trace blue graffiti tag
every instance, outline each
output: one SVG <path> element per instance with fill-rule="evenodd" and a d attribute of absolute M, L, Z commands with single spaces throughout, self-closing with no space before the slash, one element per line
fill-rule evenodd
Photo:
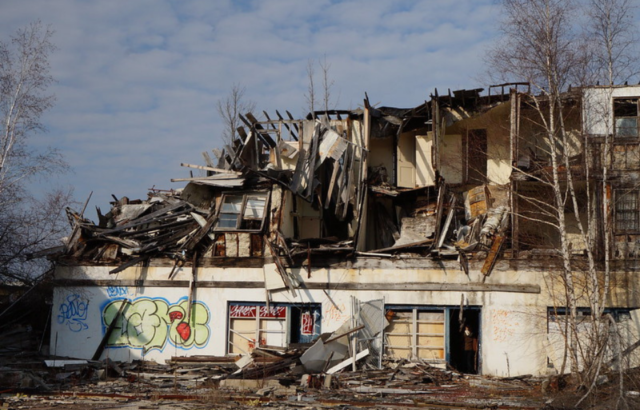
<path fill-rule="evenodd" d="M 89 301 L 76 294 L 72 294 L 67 296 L 66 300 L 60 304 L 59 311 L 57 318 L 59 324 L 68 325 L 69 329 L 74 332 L 79 332 L 88 329 L 88 325 L 84 322 L 87 318 L 88 312 Z"/>
<path fill-rule="evenodd" d="M 128 294 L 128 287 L 114 286 L 110 286 L 108 287 L 107 288 L 107 295 L 112 298 L 114 297 L 127 296 Z"/>

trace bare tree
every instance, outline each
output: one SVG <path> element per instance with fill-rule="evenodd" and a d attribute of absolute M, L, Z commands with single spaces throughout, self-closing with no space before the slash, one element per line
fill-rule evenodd
<path fill-rule="evenodd" d="M 231 88 L 228 95 L 223 99 L 219 100 L 217 104 L 217 110 L 224 124 L 224 127 L 222 135 L 224 144 L 228 146 L 233 146 L 232 144 L 237 134 L 237 128 L 241 125 L 239 115 L 248 113 L 254 110 L 256 106 L 255 101 L 247 100 L 245 96 L 246 88 L 238 83 L 234 83 Z"/>
<path fill-rule="evenodd" d="M 577 367 L 577 300 L 574 290 L 574 280 L 569 243 L 567 239 L 567 224 L 565 212 L 565 205 L 568 199 L 559 168 L 569 156 L 565 149 L 567 137 L 562 123 L 563 113 L 561 93 L 568 84 L 571 76 L 571 69 L 576 63 L 576 56 L 574 50 L 574 37 L 571 31 L 571 2 L 563 0 L 503 0 L 504 21 L 502 26 L 503 36 L 502 41 L 493 49 L 488 59 L 491 70 L 506 80 L 524 79 L 531 84 L 533 92 L 529 97 L 529 105 L 535 114 L 532 120 L 542 132 L 545 143 L 544 150 L 551 166 L 551 174 L 548 179 L 536 178 L 552 192 L 553 204 L 549 207 L 533 198 L 528 198 L 533 206 L 544 211 L 546 215 L 553 217 L 545 222 L 551 224 L 559 233 L 561 255 L 563 264 L 563 280 L 566 285 L 567 297 L 566 303 L 571 313 L 570 317 L 572 365 Z"/>
<path fill-rule="evenodd" d="M 559 240 L 558 253 L 562 260 L 562 271 L 557 275 L 550 275 L 554 282 L 550 287 L 560 284 L 562 291 L 556 293 L 561 305 L 568 309 L 564 330 L 565 342 L 565 357 L 569 356 L 571 369 L 589 394 L 600 372 L 606 352 L 615 344 L 609 329 L 609 320 L 603 314 L 608 296 L 610 275 L 607 255 L 604 268 L 599 264 L 597 234 L 604 219 L 606 254 L 610 253 L 610 244 L 607 240 L 609 217 L 597 219 L 597 190 L 601 190 L 600 198 L 606 197 L 606 163 L 601 171 L 604 176 L 601 186 L 594 185 L 586 167 L 586 188 L 578 188 L 581 176 L 574 174 L 575 164 L 580 152 L 578 140 L 582 139 L 582 150 L 586 145 L 585 135 L 580 137 L 580 128 L 569 124 L 570 119 L 581 118 L 577 106 L 564 103 L 576 99 L 569 92 L 570 84 L 585 85 L 590 70 L 606 75 L 611 85 L 625 69 L 629 62 L 625 57 L 618 64 L 617 60 L 632 46 L 622 41 L 631 28 L 625 26 L 624 11 L 611 12 L 611 3 L 626 6 L 628 2 L 612 0 L 592 0 L 591 19 L 601 12 L 598 18 L 609 21 L 594 23 L 589 37 L 577 30 L 579 25 L 574 24 L 584 10 L 577 7 L 582 4 L 567 0 L 502 0 L 504 18 L 502 40 L 492 51 L 487 60 L 491 71 L 505 81 L 524 80 L 531 84 L 532 92 L 521 97 L 527 113 L 525 119 L 531 132 L 540 134 L 535 148 L 546 160 L 548 165 L 546 174 L 529 173 L 526 178 L 537 181 L 541 188 L 549 192 L 553 202 L 549 205 L 538 196 L 517 193 L 534 211 L 523 217 L 553 226 Z M 584 244 L 584 256 L 576 259 L 570 245 L 569 232 L 570 223 Z M 577 315 L 577 306 L 589 306 L 591 314 L 586 319 Z M 601 60 L 593 62 L 596 55 L 602 56 Z M 559 371 L 564 372 L 565 362 Z"/>
<path fill-rule="evenodd" d="M 314 67 L 315 63 L 314 59 L 308 59 L 307 64 L 306 70 L 308 81 L 308 88 L 305 97 L 309 111 L 315 119 L 315 110 L 317 103 L 317 99 L 315 87 L 315 69 Z"/>
<path fill-rule="evenodd" d="M 0 117 L 2 121 L 2 132 L 0 136 L 0 204 L 10 199 L 4 192 L 14 189 L 34 176 L 54 172 L 66 167 L 58 150 L 52 149 L 40 152 L 29 148 L 28 139 L 35 132 L 43 131 L 44 127 L 40 120 L 43 113 L 52 107 L 55 97 L 47 93 L 47 89 L 54 81 L 49 72 L 49 55 L 56 48 L 50 41 L 53 32 L 48 28 L 44 28 L 40 22 L 35 22 L 24 28 L 19 29 L 9 42 L 0 42 Z"/>
<path fill-rule="evenodd" d="M 38 21 L 18 30 L 8 42 L 0 41 L 0 118 L 2 122 L 2 130 L 0 134 L 0 281 L 21 281 L 26 283 L 40 272 L 35 267 L 36 262 L 27 262 L 27 255 L 54 244 L 62 236 L 61 221 L 63 207 L 71 203 L 71 193 L 61 191 L 37 196 L 28 190 L 28 185 L 35 178 L 42 178 L 66 171 L 68 167 L 58 150 L 51 148 L 40 150 L 34 149 L 29 143 L 29 137 L 45 129 L 41 121 L 42 114 L 52 106 L 55 97 L 47 92 L 49 87 L 54 81 L 50 74 L 49 55 L 56 47 L 50 42 L 53 32 Z"/>
<path fill-rule="evenodd" d="M 638 55 L 637 42 L 638 38 L 637 27 L 634 21 L 634 12 L 636 7 L 631 0 L 591 0 L 587 12 L 589 19 L 588 34 L 593 46 L 593 58 L 596 65 L 598 81 L 602 81 L 607 85 L 621 84 L 638 73 L 638 65 L 640 59 Z"/>
<path fill-rule="evenodd" d="M 325 112 L 329 111 L 332 107 L 331 97 L 334 80 L 329 77 L 329 71 L 332 65 L 327 61 L 326 54 L 319 63 L 322 73 L 323 99 L 323 105 Z"/>
<path fill-rule="evenodd" d="M 331 67 L 331 63 L 328 62 L 325 54 L 322 59 L 317 62 L 320 68 L 322 92 L 321 101 L 321 109 L 327 112 L 331 109 L 335 108 L 335 102 L 332 101 L 332 91 L 335 81 L 331 78 L 329 74 Z M 315 68 L 315 60 L 310 58 L 307 62 L 306 72 L 308 80 L 308 84 L 307 93 L 305 93 L 305 97 L 309 111 L 314 117 L 318 103 L 318 92 L 316 91 Z"/>
<path fill-rule="evenodd" d="M 50 268 L 50 262 L 43 258 L 34 258 L 33 255 L 44 249 L 53 248 L 62 245 L 61 239 L 70 230 L 64 214 L 64 208 L 74 203 L 73 199 L 72 190 L 57 189 L 44 195 L 41 199 L 30 197 L 25 198 L 18 206 L 7 207 L 2 209 L 3 214 L 0 218 L 0 281 L 5 282 L 21 283 L 30 285 L 35 278 Z"/>

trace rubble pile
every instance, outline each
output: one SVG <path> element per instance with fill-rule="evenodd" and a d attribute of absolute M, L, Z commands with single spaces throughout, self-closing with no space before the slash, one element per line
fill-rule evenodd
<path fill-rule="evenodd" d="M 219 408 L 253 408 L 258 407 L 281 408 L 347 408 L 353 407 L 386 408 L 390 406 L 423 407 L 432 404 L 444 408 L 498 408 L 538 409 L 544 401 L 539 393 L 539 380 L 524 378 L 501 380 L 463 374 L 453 371 L 436 368 L 422 362 L 386 361 L 382 370 L 365 365 L 356 371 L 344 369 L 333 374 L 300 374 L 302 369 L 294 365 L 299 354 L 284 351 L 282 357 L 269 359 L 262 352 L 254 354 L 252 365 L 240 369 L 234 358 L 205 356 L 173 357 L 165 365 L 149 361 L 115 362 L 110 360 L 92 361 L 59 358 L 44 360 L 34 358 L 27 362 L 4 363 L 0 370 L 0 387 L 4 393 L 0 400 L 13 408 L 39 408 L 63 405 L 69 408 L 100 408 L 107 404 L 135 403 L 142 408 L 161 408 L 165 406 L 196 408 L 214 403 Z M 237 370 L 244 370 L 238 379 Z M 281 364 L 276 370 L 275 362 Z"/>

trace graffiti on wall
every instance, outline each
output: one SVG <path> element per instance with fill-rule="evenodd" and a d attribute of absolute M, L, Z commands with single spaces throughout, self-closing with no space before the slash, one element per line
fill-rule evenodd
<path fill-rule="evenodd" d="M 325 308 L 323 316 L 329 320 L 337 322 L 343 322 L 349 319 L 351 317 L 347 313 L 345 306 L 343 303 L 337 305 L 335 304 L 329 304 L 327 308 Z"/>
<path fill-rule="evenodd" d="M 311 312 L 303 312 L 301 316 L 301 335 L 313 335 L 315 328 L 315 318 L 319 315 L 316 311 L 313 316 Z"/>
<path fill-rule="evenodd" d="M 493 340 L 497 342 L 512 342 L 515 335 L 521 327 L 519 320 L 520 315 L 512 311 L 495 309 L 491 313 L 491 318 L 493 325 Z"/>
<path fill-rule="evenodd" d="M 107 342 L 107 347 L 126 347 L 140 348 L 147 351 L 154 349 L 163 350 L 167 343 L 183 348 L 204 347 L 208 343 L 210 335 L 209 323 L 210 317 L 208 308 L 201 302 L 193 302 L 189 313 L 188 310 L 188 301 L 185 297 L 174 304 L 169 304 L 164 298 L 141 298 L 133 301 L 116 300 L 111 302 L 104 307 L 102 317 L 104 329 L 108 327 L 117 315 L 122 303 L 127 303 L 121 315 L 117 318 L 114 329 Z M 186 317 L 190 313 L 190 320 Z"/>
<path fill-rule="evenodd" d="M 270 306 L 268 309 L 266 306 L 244 305 L 231 305 L 229 314 L 231 318 L 255 318 L 259 316 L 261 318 L 269 318 L 282 319 L 286 318 L 286 314 L 287 310 L 285 306 Z"/>
<path fill-rule="evenodd" d="M 69 330 L 75 332 L 79 332 L 88 329 L 87 323 L 85 323 L 88 313 L 89 300 L 78 294 L 69 294 L 59 306 L 57 320 L 59 324 L 68 326 Z"/>
<path fill-rule="evenodd" d="M 116 286 L 111 286 L 107 287 L 107 294 L 110 298 L 127 296 L 128 294 L 128 287 Z"/>

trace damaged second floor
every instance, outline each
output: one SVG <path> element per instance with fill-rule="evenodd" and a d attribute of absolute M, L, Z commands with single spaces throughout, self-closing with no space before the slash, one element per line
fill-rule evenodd
<path fill-rule="evenodd" d="M 146 200 L 117 199 L 108 213 L 99 213 L 98 225 L 71 211 L 75 225 L 64 259 L 117 266 L 113 272 L 158 258 L 169 259 L 176 269 L 195 258 L 208 258 L 213 261 L 254 258 L 275 264 L 277 269 L 308 264 L 311 257 L 327 260 L 367 256 L 392 257 L 459 258 L 465 270 L 467 260 L 478 260 L 483 274 L 488 276 L 498 258 L 553 257 L 560 237 L 540 205 L 554 206 L 548 183 L 554 170 L 549 154 L 550 141 L 538 119 L 527 84 L 517 83 L 431 95 L 425 103 L 412 108 L 374 107 L 365 99 L 363 109 L 315 112 L 300 120 L 278 113 L 260 121 L 251 112 L 241 116 L 243 125 L 232 143 L 219 152 L 216 162 L 205 152 L 205 165 L 182 164 L 203 174 L 172 181 L 188 183 L 183 189 L 151 192 Z M 563 120 L 567 131 L 563 146 L 582 205 L 594 204 L 604 196 L 611 197 L 611 209 L 592 214 L 596 236 L 610 235 L 614 238 L 616 259 L 634 259 L 640 220 L 637 174 L 640 170 L 638 128 L 640 87 L 599 88 L 589 87 L 564 93 Z M 577 256 L 586 245 L 576 228 L 574 213 L 567 207 L 568 237 Z M 604 220 L 610 213 L 613 229 L 606 233 Z"/>

